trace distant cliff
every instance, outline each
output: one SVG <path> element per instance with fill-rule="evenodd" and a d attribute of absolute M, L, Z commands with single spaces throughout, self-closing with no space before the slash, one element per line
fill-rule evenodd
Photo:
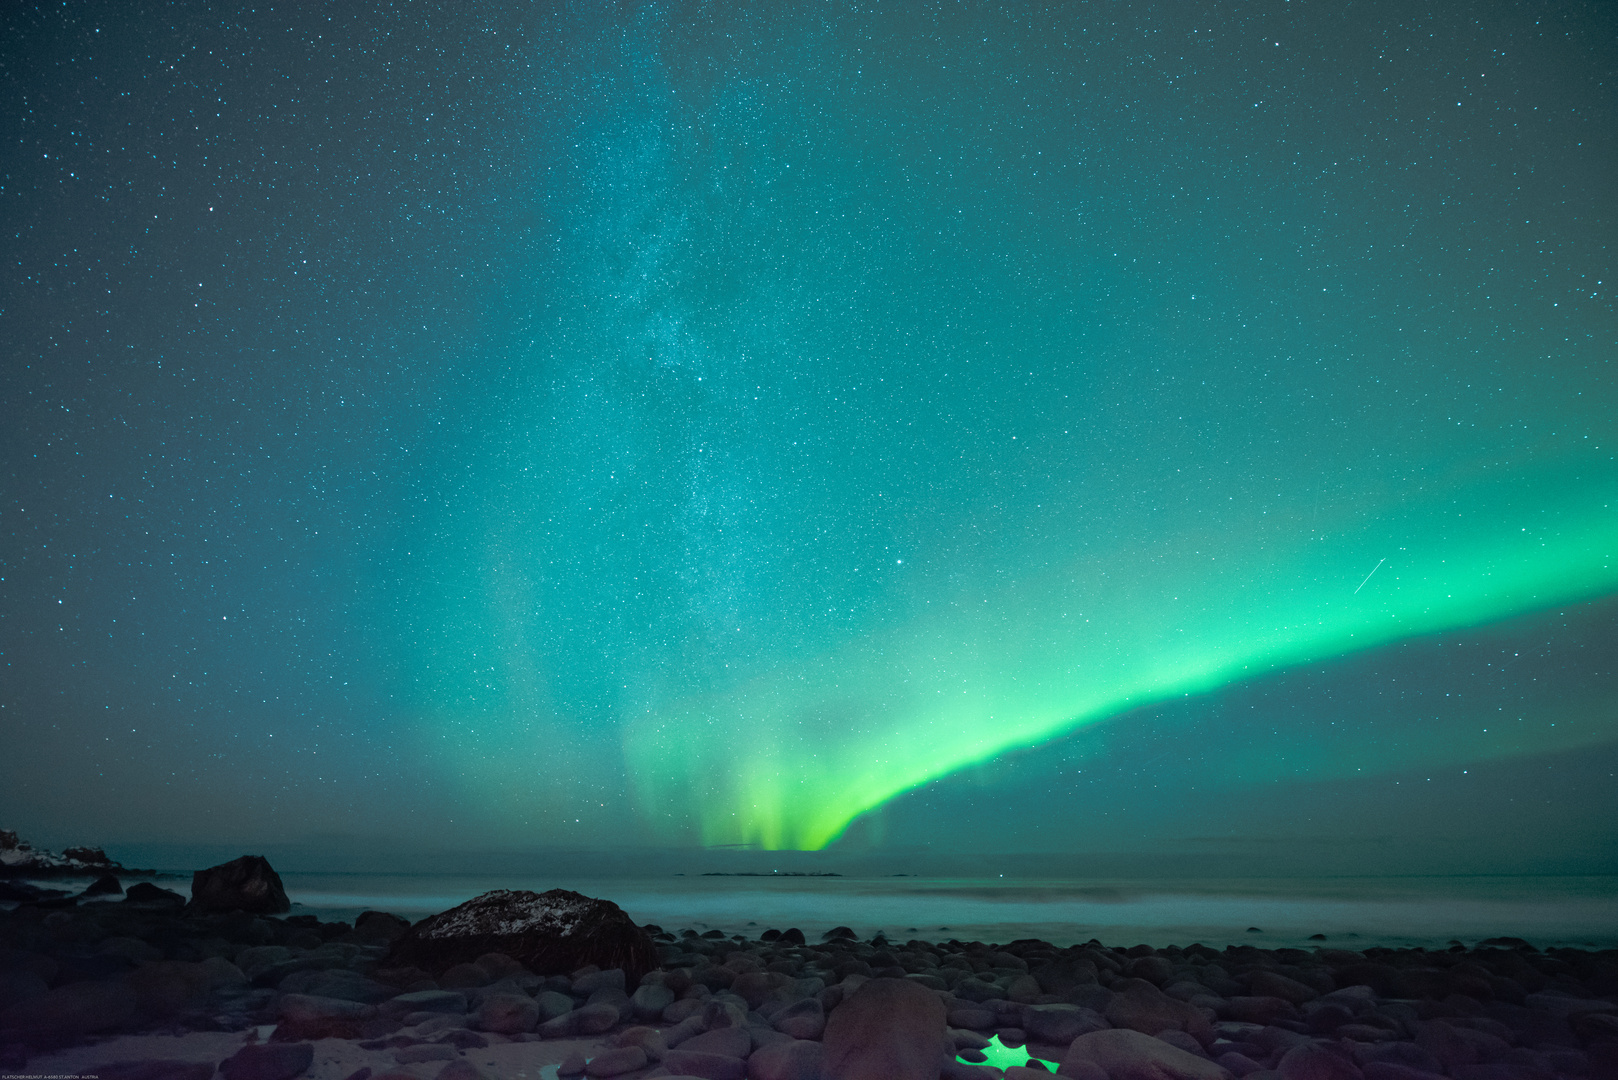
<path fill-rule="evenodd" d="M 13 831 L 0 829 L 0 877 L 70 876 L 112 874 L 132 875 L 151 874 L 155 871 L 126 868 L 109 859 L 101 848 L 81 847 L 68 848 L 59 854 L 34 847 Z"/>

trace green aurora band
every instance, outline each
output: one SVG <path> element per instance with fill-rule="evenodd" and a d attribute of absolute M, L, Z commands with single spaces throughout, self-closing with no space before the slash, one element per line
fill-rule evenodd
<path fill-rule="evenodd" d="M 905 791 L 1016 747 L 1030 746 L 1146 702 L 1195 693 L 1275 667 L 1367 649 L 1407 636 L 1476 624 L 1618 589 L 1618 482 L 1591 483 L 1572 473 L 1513 478 L 1392 506 L 1329 535 L 1258 523 L 1182 534 L 1143 550 L 1095 553 L 991 592 L 968 591 L 931 603 L 937 613 L 831 654 L 776 669 L 733 689 L 638 718 L 625 729 L 624 751 L 646 815 L 680 835 L 694 818 L 702 843 L 816 850 L 835 840 L 856 817 Z"/>

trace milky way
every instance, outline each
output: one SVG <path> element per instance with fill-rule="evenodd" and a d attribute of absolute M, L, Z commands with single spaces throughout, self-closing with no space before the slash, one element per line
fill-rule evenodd
<path fill-rule="evenodd" d="M 1100 745 L 1149 705 L 1224 717 L 1210 739 L 1318 745 L 1298 710 L 1320 693 L 1296 680 L 1250 716 L 1218 711 L 1231 693 L 1322 665 L 1374 684 L 1403 647 L 1477 630 L 1508 652 L 1564 610 L 1618 593 L 1613 177 L 1613 20 L 1594 7 L 1327 6 L 822 5 L 790 11 L 628 5 L 567 17 L 518 5 L 241 14 L 140 23 L 116 5 L 7 17 L 12 95 L 3 213 L 17 253 L 3 286 L 7 357 L 3 556 L 7 814 L 89 823 L 133 806 L 155 834 L 200 838 L 330 830 L 539 845 L 698 844 L 820 849 L 887 804 L 908 822 L 920 792 L 1030 747 Z M 1497 745 L 1480 734 L 1521 688 L 1491 669 L 1425 762 L 1519 759 L 1618 742 L 1609 672 L 1595 662 Z M 1412 759 L 1384 738 L 1353 758 L 1357 775 L 1393 774 Z M 1600 604 L 1560 642 L 1577 651 L 1611 623 Z M 1041 811 L 1022 806 L 1000 833 L 1034 837 Z M 942 841 L 971 802 L 956 798 L 930 827 Z M 1257 784 L 1251 755 L 1208 770 Z"/>

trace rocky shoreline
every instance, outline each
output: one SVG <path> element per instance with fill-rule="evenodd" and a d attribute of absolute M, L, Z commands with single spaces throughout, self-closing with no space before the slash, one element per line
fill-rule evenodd
<path fill-rule="evenodd" d="M 1618 1080 L 1618 951 L 1546 950 L 1510 938 L 1442 951 L 1107 946 L 1095 941 L 1065 949 L 1032 939 L 1005 943 L 860 940 L 843 927 L 812 943 L 791 927 L 750 936 L 633 926 L 614 905 L 569 893 L 493 893 L 418 924 L 370 911 L 351 924 L 289 914 L 257 866 L 201 871 L 193 895 L 213 895 L 213 908 L 143 882 L 121 899 L 27 902 L 0 916 L 0 1064 L 7 1075 L 93 1074 L 105 1080 L 316 1080 L 442 1080 L 559 1075 L 776 1080 L 1028 1080 L 1051 1064 L 1082 1080 Z M 579 962 L 595 948 L 611 963 Z"/>

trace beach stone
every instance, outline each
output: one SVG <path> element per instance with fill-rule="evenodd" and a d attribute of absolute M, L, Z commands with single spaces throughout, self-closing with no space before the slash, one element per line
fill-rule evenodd
<path fill-rule="evenodd" d="M 439 974 L 437 980 L 443 989 L 469 989 L 485 986 L 494 981 L 485 969 L 471 962 L 465 962 L 452 965 Z"/>
<path fill-rule="evenodd" d="M 1071 1059 L 1062 1061 L 1058 1069 L 1058 1074 L 1065 1077 L 1069 1077 L 1073 1080 L 1110 1080 L 1106 1071 L 1091 1061 L 1084 1059 Z"/>
<path fill-rule="evenodd" d="M 567 995 L 553 990 L 545 990 L 537 994 L 534 999 L 539 1009 L 539 1017 L 541 1023 L 566 1014 L 574 1008 L 573 999 Z"/>
<path fill-rule="evenodd" d="M 1321 997 L 1320 993 L 1310 986 L 1267 969 L 1257 969 L 1246 977 L 1251 996 L 1281 998 L 1295 1005 L 1300 1005 Z"/>
<path fill-rule="evenodd" d="M 649 1063 L 647 1055 L 642 1047 L 634 1045 L 607 1049 L 590 1060 L 586 1067 L 586 1074 L 591 1077 L 606 1078 L 643 1068 Z"/>
<path fill-rule="evenodd" d="M 1147 981 L 1161 987 L 1167 984 L 1174 975 L 1174 965 L 1165 957 L 1158 955 L 1143 955 L 1132 960 L 1126 970 L 1130 977 Z"/>
<path fill-rule="evenodd" d="M 97 951 L 104 954 L 121 956 L 136 964 L 150 963 L 163 960 L 164 954 L 162 950 L 137 938 L 122 936 L 113 936 L 102 941 Z"/>
<path fill-rule="evenodd" d="M 733 1026 L 714 1029 L 692 1037 L 680 1043 L 680 1049 L 690 1052 L 715 1053 L 736 1058 L 745 1058 L 753 1051 L 753 1040 L 746 1026 Z"/>
<path fill-rule="evenodd" d="M 1173 1028 L 1169 1028 L 1154 1034 L 1155 1038 L 1190 1053 L 1207 1058 L 1208 1056 L 1203 1047 L 1195 1038 L 1183 1031 Z"/>
<path fill-rule="evenodd" d="M 370 1019 L 378 1014 L 377 1008 L 373 1005 L 341 999 L 291 993 L 281 994 L 278 1005 L 279 1014 L 282 1019 L 296 1021 L 338 1019 Z"/>
<path fill-rule="evenodd" d="M 1265 1025 L 1274 1024 L 1276 1020 L 1297 1018 L 1298 1012 L 1292 1003 L 1283 998 L 1264 996 L 1236 996 L 1224 1000 L 1218 1011 L 1221 1019 Z"/>
<path fill-rule="evenodd" d="M 463 992 L 447 990 L 426 990 L 397 995 L 378 1007 L 382 1015 L 397 1017 L 404 1016 L 414 1012 L 454 1013 L 465 1013 L 468 1008 L 468 999 Z M 570 1010 L 572 1006 L 571 999 L 566 999 Z"/>
<path fill-rule="evenodd" d="M 817 1040 L 821 1038 L 826 1024 L 826 1014 L 818 999 L 811 997 L 789 1004 L 777 1011 L 771 1019 L 772 1024 L 776 1030 L 798 1040 Z"/>
<path fill-rule="evenodd" d="M 491 982 L 498 982 L 508 979 L 519 979 L 533 974 L 518 960 L 502 952 L 489 952 L 478 957 L 473 963 L 489 975 Z"/>
<path fill-rule="evenodd" d="M 311 1043 L 268 1043 L 246 1046 L 219 1064 L 219 1071 L 225 1080 L 292 1080 L 310 1067 L 314 1057 L 314 1049 Z"/>
<path fill-rule="evenodd" d="M 1304 1044 L 1292 1048 L 1281 1057 L 1275 1068 L 1284 1080 L 1361 1080 L 1361 1071 L 1352 1061 L 1323 1047 L 1313 1044 Z"/>
<path fill-rule="evenodd" d="M 1031 1004 L 1036 1002 L 1044 996 L 1044 992 L 1037 979 L 1030 975 L 1025 973 L 1012 978 L 1005 988 L 1004 997 L 1012 1002 L 1022 1004 Z"/>
<path fill-rule="evenodd" d="M 116 1030 L 130 1025 L 141 1014 L 137 994 L 124 983 L 108 981 L 79 981 L 56 987 L 39 996 L 20 1001 L 0 1013 L 0 1030 L 5 1036 L 1 1041 L 17 1040 L 36 1045 L 63 1045 L 80 1040 L 87 1034 Z"/>
<path fill-rule="evenodd" d="M 793 1039 L 763 1045 L 747 1058 L 746 1067 L 749 1080 L 821 1080 L 821 1068 L 823 1049 L 821 1042 L 799 1039 Z"/>
<path fill-rule="evenodd" d="M 539 975 L 566 974 L 594 964 L 598 969 L 622 969 L 622 977 L 636 985 L 647 972 L 659 967 L 655 943 L 614 903 L 558 889 L 542 892 L 494 890 L 416 924 L 392 943 L 382 966 L 417 966 L 431 973 L 442 973 L 460 963 L 470 963 L 488 952 L 504 953 Z"/>
<path fill-rule="evenodd" d="M 657 1062 L 662 1060 L 669 1048 L 662 1033 L 648 1026 L 635 1026 L 626 1029 L 613 1038 L 613 1045 L 621 1047 L 632 1046 L 639 1046 L 645 1053 L 648 1061 Z"/>
<path fill-rule="evenodd" d="M 541 1008 L 536 1001 L 523 994 L 491 994 L 481 1002 L 476 1012 L 475 1025 L 482 1030 L 507 1035 L 534 1030 L 539 1021 Z"/>
<path fill-rule="evenodd" d="M 957 1006 L 947 1012 L 947 1022 L 950 1027 L 982 1031 L 992 1029 L 997 1022 L 997 1012 L 976 1006 L 969 1007 Z"/>
<path fill-rule="evenodd" d="M 630 1001 L 636 1020 L 652 1020 L 662 1017 L 664 1010 L 674 1003 L 676 994 L 665 985 L 640 985 L 631 997 Z"/>
<path fill-rule="evenodd" d="M 588 997 L 604 989 L 609 989 L 624 992 L 626 988 L 625 971 L 619 967 L 608 970 L 600 970 L 582 975 L 572 981 L 572 990 L 574 994 Z"/>
<path fill-rule="evenodd" d="M 1104 1018 L 1093 1010 L 1078 1006 L 1062 1003 L 1027 1005 L 1021 1010 L 1020 1023 L 1030 1041 L 1066 1046 L 1080 1035 L 1093 1031 L 1105 1029 L 1109 1026 Z"/>
<path fill-rule="evenodd" d="M 729 1027 L 744 1027 L 746 1023 L 746 1011 L 736 1002 L 716 999 L 705 1003 L 701 1012 L 701 1016 L 704 1030 L 712 1030 Z"/>
<path fill-rule="evenodd" d="M 700 1016 L 691 1016 L 663 1030 L 662 1034 L 666 1044 L 671 1049 L 704 1032 Z"/>
<path fill-rule="evenodd" d="M 424 1062 L 453 1060 L 459 1057 L 459 1050 L 454 1046 L 441 1043 L 424 1043 L 403 1047 L 395 1050 L 393 1056 L 395 1061 L 400 1064 L 415 1064 Z"/>
<path fill-rule="evenodd" d="M 1215 1059 L 1217 1063 L 1225 1068 L 1238 1078 L 1244 1077 L 1253 1072 L 1261 1070 L 1264 1066 L 1241 1052 L 1235 1051 L 1230 1051 L 1222 1054 Z"/>
<path fill-rule="evenodd" d="M 1440 1062 L 1445 1072 L 1452 1073 L 1457 1067 L 1477 1064 L 1479 1059 L 1478 1051 L 1474 1045 L 1460 1034 L 1456 1029 L 1441 1021 L 1429 1021 L 1420 1025 L 1415 1033 L 1415 1043 L 1430 1053 Z"/>
<path fill-rule="evenodd" d="M 1167 1028 L 1177 1028 L 1188 1032 L 1203 1042 L 1212 1036 L 1212 1027 L 1206 1016 L 1195 1007 L 1167 996 L 1145 980 L 1129 979 L 1113 984 L 1114 996 L 1107 1006 L 1104 1018 L 1116 1028 L 1127 1028 L 1149 1036 Z"/>
<path fill-rule="evenodd" d="M 1365 1080 L 1441 1080 L 1445 1074 L 1432 1072 L 1394 1062 L 1373 1061 L 1362 1067 L 1362 1074 Z"/>
<path fill-rule="evenodd" d="M 1222 1066 L 1133 1029 L 1122 1029 L 1091 1032 L 1080 1036 L 1070 1045 L 1062 1063 L 1062 1071 L 1067 1072 L 1068 1063 L 1088 1062 L 1102 1069 L 1111 1080 L 1232 1080 L 1232 1074 Z"/>
<path fill-rule="evenodd" d="M 216 1070 L 213 1062 L 199 1062 L 174 1059 L 153 1059 L 134 1061 L 122 1061 L 96 1066 L 95 1071 L 98 1080 L 210 1080 Z"/>
<path fill-rule="evenodd" d="M 586 1060 L 581 1053 L 575 1050 L 569 1053 L 558 1066 L 558 1076 L 583 1076 L 587 1067 Z"/>
<path fill-rule="evenodd" d="M 229 862 L 194 872 L 188 912 L 225 912 L 237 910 L 265 914 L 277 914 L 289 911 L 292 906 L 279 877 L 263 856 L 243 856 Z"/>
<path fill-rule="evenodd" d="M 743 1080 L 746 1076 L 746 1065 L 743 1059 L 722 1054 L 687 1050 L 681 1047 L 669 1050 L 661 1064 L 671 1074 L 704 1078 L 704 1080 Z"/>
<path fill-rule="evenodd" d="M 619 1023 L 621 1016 L 617 1008 L 611 1004 L 598 1003 L 585 1005 L 573 1011 L 575 1033 L 582 1035 L 598 1034 L 607 1031 Z"/>
<path fill-rule="evenodd" d="M 903 979 L 875 978 L 865 983 L 835 1009 L 827 1019 L 823 1039 L 823 1070 L 826 1080 L 936 1080 L 945 1041 L 946 1020 L 943 1002 L 936 993 Z"/>
<path fill-rule="evenodd" d="M 449 1062 L 440 1069 L 435 1076 L 435 1080 L 489 1080 L 472 1062 L 462 1058 L 457 1058 Z"/>

